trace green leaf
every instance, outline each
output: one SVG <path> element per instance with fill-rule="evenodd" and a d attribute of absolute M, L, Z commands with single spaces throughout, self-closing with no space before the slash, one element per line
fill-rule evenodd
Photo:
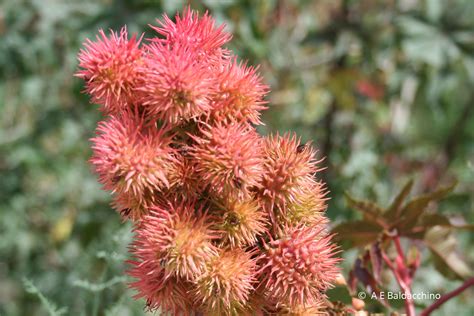
<path fill-rule="evenodd" d="M 427 227 L 425 228 L 430 228 L 436 226 L 445 226 L 450 227 L 451 225 L 449 218 L 448 218 L 444 215 L 436 213 L 432 213 L 434 214 L 425 214 L 421 217 L 420 218 L 420 226 Z"/>
<path fill-rule="evenodd" d="M 436 226 L 451 227 L 451 223 L 447 217 L 441 214 L 435 213 L 430 214 L 425 214 L 421 215 L 417 223 L 412 227 L 407 226 L 399 228 L 399 232 L 403 235 L 413 239 L 423 239 L 426 231 L 431 228 Z"/>
<path fill-rule="evenodd" d="M 450 218 L 442 214 L 434 213 L 429 214 L 423 214 L 418 221 L 418 223 L 413 227 L 408 227 L 400 230 L 401 234 L 410 238 L 417 239 L 424 239 L 424 233 L 429 229 L 436 226 L 447 227 L 454 229 L 461 229 L 465 230 L 474 231 L 474 224 L 467 224 L 464 219 L 454 218 Z"/>
<path fill-rule="evenodd" d="M 351 304 L 352 300 L 352 298 L 347 287 L 345 286 L 337 286 L 327 291 L 326 293 L 331 302 L 337 301 L 342 302 L 346 304 Z"/>
<path fill-rule="evenodd" d="M 402 210 L 400 214 L 401 218 L 402 218 L 397 227 L 401 231 L 408 230 L 414 227 L 430 202 L 436 201 L 441 199 L 445 197 L 453 190 L 457 183 L 454 183 L 449 186 L 440 189 L 431 193 L 426 194 L 418 197 L 408 202 Z"/>
<path fill-rule="evenodd" d="M 409 180 L 404 186 L 398 195 L 397 195 L 392 203 L 389 208 L 388 208 L 384 214 L 384 218 L 388 221 L 386 222 L 391 222 L 395 219 L 399 217 L 401 210 L 402 205 L 405 200 L 410 192 L 412 188 L 413 184 L 413 180 Z"/>
<path fill-rule="evenodd" d="M 383 227 L 387 227 L 385 223 L 381 217 L 382 212 L 383 214 L 383 209 L 373 202 L 366 200 L 357 200 L 352 197 L 345 191 L 345 196 L 348 206 L 362 213 L 364 217 L 364 220 L 377 224 Z"/>
<path fill-rule="evenodd" d="M 428 228 L 438 226 L 450 227 L 454 229 L 459 229 L 474 230 L 474 225 L 466 223 L 464 219 L 459 217 L 451 218 L 442 214 L 435 213 L 431 214 L 426 214 L 420 218 L 420 225 Z"/>
<path fill-rule="evenodd" d="M 452 229 L 443 227 L 437 226 L 430 229 L 425 235 L 424 241 L 429 248 L 433 256 L 435 266 L 440 273 L 449 278 L 464 279 L 470 277 L 474 274 L 465 262 L 457 250 L 457 241 L 452 234 Z"/>
<path fill-rule="evenodd" d="M 360 221 L 356 221 L 348 222 L 340 224 L 333 228 L 332 233 L 335 234 L 334 240 L 340 244 L 344 249 L 367 245 L 377 240 L 379 236 L 384 230 L 384 228 L 372 222 L 362 220 Z"/>

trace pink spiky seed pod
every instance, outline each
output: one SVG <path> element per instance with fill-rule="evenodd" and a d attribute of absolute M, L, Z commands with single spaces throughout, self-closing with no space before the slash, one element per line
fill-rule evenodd
<path fill-rule="evenodd" d="M 149 215 L 145 216 L 136 229 L 136 239 L 141 241 L 142 249 L 135 249 L 139 252 L 152 253 L 158 264 L 162 266 L 168 275 L 191 280 L 202 273 L 208 261 L 212 258 L 217 255 L 217 248 L 212 244 L 212 240 L 218 237 L 210 228 L 210 218 L 205 212 L 192 201 L 188 201 L 182 202 L 174 201 L 155 206 L 151 208 Z"/>
<path fill-rule="evenodd" d="M 155 197 L 153 192 L 145 193 L 144 196 L 137 197 L 129 193 L 124 192 L 115 195 L 111 204 L 111 205 L 120 215 L 124 221 L 131 220 L 135 222 L 140 220 L 144 215 L 148 214 L 148 211 L 155 201 Z"/>
<path fill-rule="evenodd" d="M 261 185 L 261 195 L 270 216 L 275 225 L 276 220 L 275 215 L 276 212 L 283 212 L 284 217 L 286 206 L 289 202 L 294 202 L 303 189 L 311 186 L 315 184 L 314 175 L 317 170 L 314 150 L 309 144 L 304 145 L 300 144 L 300 139 L 294 134 L 287 134 L 282 136 L 278 135 L 273 135 L 266 138 L 264 144 L 264 170 Z"/>
<path fill-rule="evenodd" d="M 131 248 L 131 252 L 137 255 L 136 259 L 127 262 L 132 266 L 126 273 L 137 280 L 130 283 L 130 287 L 135 289 L 138 293 L 133 297 L 136 299 L 144 298 L 146 301 L 146 308 L 150 311 L 155 311 L 159 309 L 163 315 L 178 315 L 185 316 L 194 315 L 193 310 L 193 302 L 188 293 L 189 285 L 184 281 L 173 277 L 169 277 L 164 269 L 157 263 L 155 258 L 150 253 L 143 253 L 135 248 L 140 248 L 144 246 L 140 241 L 135 241 Z"/>
<path fill-rule="evenodd" d="M 171 137 L 167 135 L 166 129 L 158 128 L 153 124 L 147 124 L 143 118 L 129 112 L 125 112 L 118 115 L 110 116 L 107 120 L 100 122 L 97 131 L 97 136 L 91 139 L 92 143 L 93 155 L 90 161 L 99 177 L 99 181 L 103 184 L 105 189 L 109 190 L 118 195 L 122 194 L 133 195 L 140 203 L 147 197 L 154 197 L 150 192 L 159 191 L 169 186 L 167 175 L 174 159 L 173 150 L 170 146 Z"/>
<path fill-rule="evenodd" d="M 255 245 L 257 241 L 257 237 L 267 232 L 268 218 L 266 213 L 255 199 L 249 199 L 244 201 L 236 200 L 230 200 L 224 203 L 225 206 L 219 211 L 217 217 L 221 218 L 217 224 L 218 230 L 223 233 L 221 238 L 223 245 L 229 245 L 233 248 L 237 247 L 242 248 L 249 246 Z"/>
<path fill-rule="evenodd" d="M 314 304 L 310 306 L 303 305 L 291 306 L 282 306 L 276 314 L 275 312 L 276 315 L 281 316 L 328 316 L 328 314 L 325 310 L 325 307 L 323 302 L 321 300 L 321 302 Z"/>
<path fill-rule="evenodd" d="M 216 121 L 235 120 L 244 122 L 248 122 L 258 125 L 262 124 L 260 117 L 260 112 L 266 109 L 264 97 L 268 91 L 268 87 L 262 83 L 262 79 L 258 73 L 257 69 L 247 65 L 246 63 L 238 62 L 236 58 L 228 60 L 223 60 L 216 68 L 216 88 L 214 93 L 211 97 L 212 99 L 213 109 L 209 114 L 210 120 Z"/>
<path fill-rule="evenodd" d="M 316 224 L 325 224 L 329 221 L 323 216 L 327 207 L 326 201 L 327 203 L 326 191 L 323 184 L 319 182 L 309 183 L 309 186 L 301 189 L 295 196 L 295 200 L 288 203 L 285 209 L 277 213 L 281 214 L 278 222 L 291 226 L 302 224 L 306 226 L 312 226 Z"/>
<path fill-rule="evenodd" d="M 261 139 L 252 127 L 247 124 L 239 124 L 237 123 L 225 124 L 218 123 L 214 126 L 207 125 L 201 128 L 201 135 L 190 135 L 196 143 L 189 148 L 189 152 L 195 164 L 195 171 L 198 173 L 204 184 L 208 185 L 210 192 L 220 197 L 239 197 L 247 195 L 250 188 L 258 185 L 261 177 L 263 159 L 262 154 Z"/>
<path fill-rule="evenodd" d="M 261 281 L 268 299 L 277 305 L 288 306 L 297 306 L 301 305 L 314 306 L 324 297 L 324 293 L 334 283 L 339 271 L 337 265 L 339 259 L 335 257 L 336 250 L 330 240 L 331 236 L 326 233 L 324 227 L 315 226 L 315 227 L 296 226 L 294 227 L 286 227 L 282 233 L 282 237 L 271 241 L 265 245 L 265 251 L 259 258 Z"/>
<path fill-rule="evenodd" d="M 139 47 L 141 40 L 134 35 L 129 40 L 126 27 L 123 27 L 119 33 L 111 31 L 109 38 L 102 29 L 94 42 L 87 38 L 84 44 L 85 48 L 81 50 L 78 56 L 80 69 L 75 75 L 85 80 L 87 93 L 91 95 L 91 102 L 100 104 L 103 112 L 110 114 L 114 114 L 131 107 L 136 101 L 135 89 L 140 81 L 142 75 L 141 66 L 143 62 L 142 50 Z"/>
<path fill-rule="evenodd" d="M 194 119 L 210 110 L 211 106 L 209 97 L 214 86 L 214 82 L 208 68 L 205 64 L 197 62 L 196 57 L 196 53 L 188 48 L 181 46 L 173 46 L 172 48 L 158 43 L 153 43 L 147 46 L 147 52 L 143 69 L 144 76 L 142 84 L 137 89 L 140 93 L 140 100 L 142 105 L 149 113 L 166 122 L 176 125 Z"/>
<path fill-rule="evenodd" d="M 188 198 L 198 198 L 204 189 L 196 172 L 195 167 L 192 161 L 187 157 L 181 154 L 176 156 L 176 161 L 175 165 L 172 169 L 172 171 L 169 175 L 170 187 L 170 191 L 175 192 L 186 192 Z"/>
<path fill-rule="evenodd" d="M 191 10 L 189 6 L 184 11 L 182 15 L 176 14 L 175 21 L 173 21 L 166 15 L 163 16 L 163 21 L 157 20 L 160 26 L 151 26 L 157 33 L 161 34 L 165 38 L 155 38 L 151 40 L 159 42 L 171 47 L 178 46 L 188 47 L 197 52 L 200 57 L 204 59 L 218 59 L 226 56 L 229 52 L 221 47 L 229 41 L 232 37 L 230 33 L 224 31 L 225 25 L 216 26 L 215 20 L 207 13 L 200 17 L 198 12 Z"/>
<path fill-rule="evenodd" d="M 231 250 L 221 250 L 219 256 L 212 258 L 208 263 L 204 273 L 197 278 L 192 292 L 198 305 L 202 306 L 202 310 L 205 315 L 213 315 L 217 316 L 232 315 L 248 315 L 250 306 L 248 305 L 249 295 L 253 292 L 256 272 L 256 266 L 255 259 L 252 258 L 252 253 L 246 252 L 239 248 Z"/>

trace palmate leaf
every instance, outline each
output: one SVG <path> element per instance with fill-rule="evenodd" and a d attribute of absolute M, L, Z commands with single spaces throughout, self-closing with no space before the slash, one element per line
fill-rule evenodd
<path fill-rule="evenodd" d="M 383 233 L 384 229 L 383 227 L 373 222 L 364 220 L 354 221 L 350 222 L 342 223 L 333 228 L 332 233 L 336 234 L 335 235 L 334 240 L 340 244 L 343 249 L 349 249 L 355 247 L 368 245 L 378 239 L 381 234 Z"/>
<path fill-rule="evenodd" d="M 423 239 L 426 231 L 436 226 L 457 229 L 462 229 L 472 231 L 474 231 L 474 225 L 465 223 L 463 220 L 458 220 L 454 219 L 442 214 L 436 213 L 424 213 L 419 219 L 414 227 L 407 227 L 406 229 L 402 229 L 401 232 L 404 236 L 415 239 Z"/>
<path fill-rule="evenodd" d="M 392 203 L 386 211 L 385 210 L 384 217 L 387 222 L 391 222 L 399 217 L 402 207 L 403 204 L 411 191 L 413 184 L 413 180 L 409 180 L 404 186 L 398 195 L 397 195 Z"/>
<path fill-rule="evenodd" d="M 389 207 L 385 210 L 374 202 L 366 200 L 359 200 L 354 198 L 346 192 L 345 196 L 348 206 L 358 211 L 363 215 L 363 219 L 358 221 L 343 223 L 336 226 L 332 232 L 336 234 L 336 238 L 345 249 L 354 247 L 365 246 L 379 239 L 386 232 L 396 231 L 399 235 L 414 239 L 423 239 L 427 230 L 435 226 L 439 226 L 473 230 L 474 226 L 463 223 L 455 223 L 450 219 L 442 214 L 432 213 L 427 213 L 427 209 L 430 203 L 446 197 L 454 188 L 456 183 L 450 185 L 439 189 L 433 192 L 416 197 L 406 202 L 407 197 L 408 197 L 413 186 L 413 181 L 409 180 L 405 185 Z"/>
<path fill-rule="evenodd" d="M 387 227 L 386 223 L 382 219 L 383 209 L 373 202 L 368 200 L 358 200 L 354 198 L 349 194 L 345 191 L 345 196 L 348 206 L 362 213 L 364 218 L 367 222 L 371 222 L 378 225 L 382 227 Z"/>
<path fill-rule="evenodd" d="M 437 223 L 445 225 L 449 224 L 449 220 L 441 217 L 442 216 L 427 218 L 423 221 L 420 220 L 425 214 L 427 208 L 430 203 L 446 197 L 453 190 L 456 185 L 456 182 L 446 187 L 441 188 L 433 192 L 416 197 L 409 201 L 405 202 L 413 186 L 413 180 L 409 180 L 404 186 L 392 203 L 387 209 L 383 215 L 385 221 L 390 224 L 390 229 L 395 229 L 403 235 L 412 235 L 418 233 L 418 238 L 422 238 L 424 231 L 428 228 L 433 226 Z M 417 225 L 417 230 L 411 230 Z"/>
<path fill-rule="evenodd" d="M 430 203 L 441 199 L 445 197 L 453 190 L 457 183 L 453 183 L 453 184 L 430 193 L 422 195 L 413 199 L 406 204 L 403 208 L 400 213 L 400 219 L 396 228 L 400 231 L 407 231 L 414 227 L 418 222 L 420 216 L 425 212 L 427 207 Z"/>
<path fill-rule="evenodd" d="M 446 277 L 458 279 L 465 279 L 472 276 L 473 273 L 460 254 L 457 248 L 457 240 L 452 234 L 452 228 L 437 226 L 430 229 L 425 235 L 424 241 L 431 253 L 437 270 Z"/>

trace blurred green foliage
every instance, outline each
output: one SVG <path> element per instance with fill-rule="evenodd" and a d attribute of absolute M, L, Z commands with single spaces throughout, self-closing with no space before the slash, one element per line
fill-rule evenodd
<path fill-rule="evenodd" d="M 474 36 L 474 1 L 466 0 L 338 0 L 280 0 L 256 1 L 209 0 L 191 3 L 195 9 L 208 10 L 235 35 L 230 47 L 252 64 L 261 64 L 261 70 L 272 89 L 269 108 L 264 115 L 263 133 L 294 130 L 306 141 L 313 141 L 327 169 L 320 173 L 331 191 L 328 214 L 335 221 L 358 218 L 342 199 L 344 190 L 386 205 L 408 178 L 415 179 L 415 191 L 421 194 L 456 178 L 460 182 L 454 193 L 437 207 L 445 213 L 457 214 L 472 223 L 474 219 Z M 101 115 L 82 93 L 82 82 L 73 77 L 77 64 L 76 55 L 84 39 L 94 37 L 99 28 L 116 29 L 126 24 L 131 32 L 150 32 L 147 25 L 166 12 L 172 15 L 185 4 L 179 1 L 135 0 L 70 1 L 48 0 L 5 0 L 0 6 L 0 315 L 143 315 L 143 302 L 134 302 L 124 274 L 127 245 L 131 238 L 130 225 L 122 223 L 109 206 L 109 197 L 100 187 L 87 162 L 91 153 L 89 140 Z M 419 274 L 414 291 L 445 292 L 458 283 L 445 281 L 428 263 Z M 466 293 L 442 308 L 440 314 L 471 315 L 474 305 Z M 474 236 L 462 234 L 460 241 L 469 262 L 474 262 Z M 354 254 L 344 253 L 348 267 Z"/>

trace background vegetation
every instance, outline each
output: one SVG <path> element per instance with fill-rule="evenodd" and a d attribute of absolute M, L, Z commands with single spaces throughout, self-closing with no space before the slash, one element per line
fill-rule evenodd
<path fill-rule="evenodd" d="M 272 89 L 269 99 L 271 107 L 265 112 L 263 133 L 293 130 L 317 147 L 327 169 L 319 173 L 331 190 L 328 213 L 335 223 L 360 218 L 345 202 L 344 191 L 387 206 L 408 179 L 415 179 L 414 193 L 423 193 L 458 180 L 456 190 L 441 203 L 429 205 L 443 214 L 454 215 L 459 221 L 474 222 L 474 22 L 474 1 L 464 0 L 327 0 L 315 1 L 281 0 L 255 1 L 209 0 L 191 3 L 194 8 L 208 10 L 235 35 L 230 47 L 252 64 L 261 64 L 261 70 Z M 82 94 L 83 82 L 73 77 L 77 64 L 76 55 L 84 39 L 94 37 L 99 28 L 117 29 L 126 23 L 132 32 L 151 31 L 146 25 L 166 12 L 171 15 L 184 4 L 178 1 L 134 0 L 69 1 L 49 0 L 5 0 L 0 5 L 0 315 L 142 315 L 143 302 L 134 302 L 123 275 L 126 248 L 131 236 L 129 224 L 124 225 L 110 207 L 108 194 L 102 191 L 87 162 L 91 154 L 89 141 L 99 117 L 98 109 Z M 421 254 L 426 259 L 415 279 L 414 292 L 444 293 L 461 283 L 437 265 L 426 252 Z M 473 292 L 468 291 L 443 307 L 438 314 L 471 315 L 474 311 Z M 474 259 L 474 235 L 466 231 L 456 234 L 463 256 L 456 256 L 456 265 L 462 259 L 469 275 Z M 346 274 L 357 254 L 353 249 L 343 253 Z M 374 303 L 370 311 L 384 310 Z"/>

